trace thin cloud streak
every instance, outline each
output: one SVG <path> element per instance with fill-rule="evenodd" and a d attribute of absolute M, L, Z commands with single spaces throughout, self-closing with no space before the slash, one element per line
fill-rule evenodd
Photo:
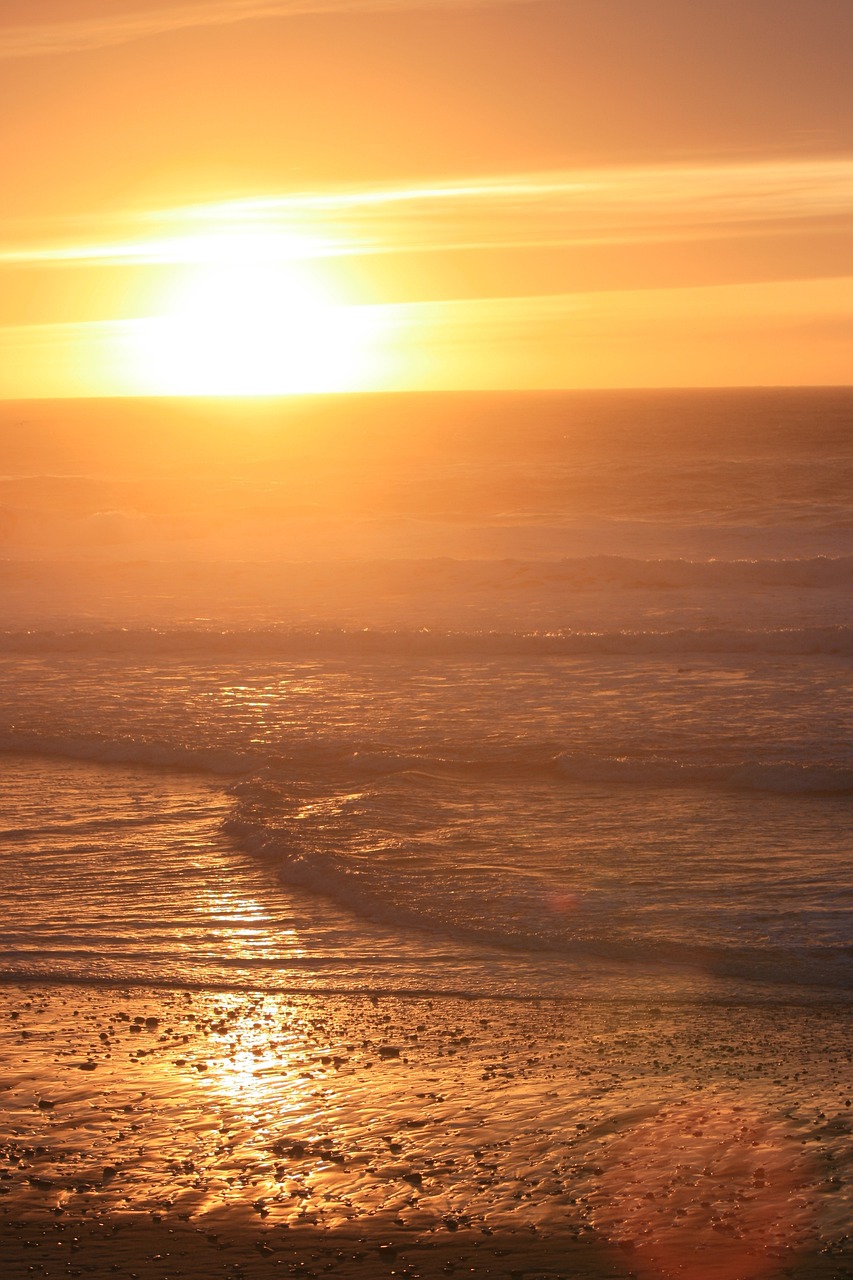
<path fill-rule="evenodd" d="M 382 209 L 400 206 L 404 217 L 409 209 L 455 205 L 460 209 L 481 204 L 518 211 L 545 205 L 567 212 L 585 212 L 596 219 L 602 210 L 635 210 L 660 217 L 662 213 L 717 213 L 722 220 L 732 214 L 766 216 L 814 216 L 853 209 L 853 157 L 829 157 L 805 160 L 756 160 L 739 163 L 617 167 L 490 176 L 463 181 L 426 183 L 402 187 L 377 187 L 290 193 L 231 200 L 147 214 L 153 220 L 226 221 L 231 218 L 268 220 L 276 215 Z"/>
<path fill-rule="evenodd" d="M 212 3 L 175 6 L 61 22 L 0 27 L 0 59 L 25 58 L 79 52 L 123 44 L 150 37 L 195 27 L 218 26 L 271 17 L 291 17 L 338 13 L 387 12 L 423 9 L 452 9 L 528 4 L 535 0 L 217 0 Z"/>
<path fill-rule="evenodd" d="M 812 232 L 853 213 L 853 158 L 802 161 L 767 161 L 750 164 L 636 168 L 508 175 L 469 181 L 397 187 L 300 192 L 143 213 L 127 220 L 117 241 L 84 242 L 9 246 L 0 252 L 0 265 L 107 265 L 293 261 L 342 256 L 600 244 L 636 244 L 803 229 Z"/>

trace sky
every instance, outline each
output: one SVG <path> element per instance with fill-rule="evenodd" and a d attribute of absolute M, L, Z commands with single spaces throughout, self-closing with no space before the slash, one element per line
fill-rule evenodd
<path fill-rule="evenodd" d="M 849 84 L 853 7 L 845 0 L 210 0 L 3 0 L 0 32 L 0 397 L 167 394 L 231 395 L 403 389 L 847 384 L 853 362 L 853 94 Z"/>

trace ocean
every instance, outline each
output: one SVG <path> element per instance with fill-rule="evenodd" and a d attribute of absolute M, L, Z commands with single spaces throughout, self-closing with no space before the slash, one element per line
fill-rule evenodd
<path fill-rule="evenodd" d="M 271 402 L 90 401 L 13 403 L 2 407 L 0 710 L 2 879 L 0 883 L 0 975 L 4 982 L 200 989 L 697 1003 L 849 1004 L 853 983 L 851 660 L 853 656 L 853 391 L 781 390 L 351 397 Z"/>

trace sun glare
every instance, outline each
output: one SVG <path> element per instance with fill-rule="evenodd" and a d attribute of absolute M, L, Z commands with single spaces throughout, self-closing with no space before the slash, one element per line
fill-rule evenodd
<path fill-rule="evenodd" d="M 375 375 L 375 343 L 381 323 L 377 307 L 348 305 L 302 261 L 288 259 L 287 247 L 271 245 L 269 235 L 211 238 L 200 255 L 195 245 L 187 256 L 195 264 L 187 267 L 164 301 L 163 313 L 146 321 L 139 330 L 136 357 L 139 381 L 158 394 L 193 395 L 275 395 L 354 390 L 370 385 Z M 292 258 L 303 257 L 301 243 Z"/>

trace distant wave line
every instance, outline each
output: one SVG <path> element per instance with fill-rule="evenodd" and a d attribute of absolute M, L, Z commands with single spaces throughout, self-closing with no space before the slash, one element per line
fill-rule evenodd
<path fill-rule="evenodd" d="M 155 627 L 58 630 L 9 630 L 0 632 L 0 653 L 187 654 L 191 653 L 293 657 L 318 657 L 343 654 L 350 657 L 383 655 L 414 656 L 479 657 L 486 660 L 505 655 L 571 656 L 652 656 L 717 654 L 853 656 L 853 627 L 836 625 L 760 629 L 716 627 L 659 630 L 633 629 L 505 631 L 455 631 L 440 629 L 344 628 L 279 627 L 274 625 L 249 629 L 181 627 L 169 630 Z"/>

